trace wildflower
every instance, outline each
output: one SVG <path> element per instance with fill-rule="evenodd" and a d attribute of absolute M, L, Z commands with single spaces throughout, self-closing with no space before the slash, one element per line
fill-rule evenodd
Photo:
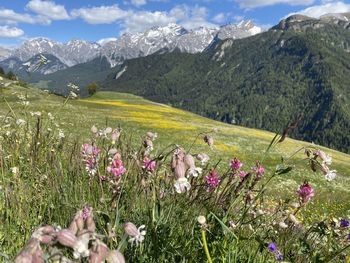
<path fill-rule="evenodd" d="M 99 150 L 96 146 L 88 144 L 83 144 L 81 149 L 81 153 L 83 157 L 83 162 L 84 160 L 86 170 L 90 175 L 94 175 L 97 173 L 98 167 L 98 160 L 100 152 L 100 148 Z"/>
<path fill-rule="evenodd" d="M 201 215 L 197 217 L 197 220 L 200 225 L 205 225 L 206 224 L 206 220 L 205 216 Z"/>
<path fill-rule="evenodd" d="M 259 177 L 263 176 L 264 172 L 265 174 L 265 171 L 264 167 L 259 163 L 261 162 L 257 161 L 256 164 L 257 165 L 251 168 L 256 174 L 258 178 Z"/>
<path fill-rule="evenodd" d="M 113 131 L 111 135 L 112 144 L 115 144 L 119 139 L 120 135 L 120 131 L 117 129 L 113 130 Z"/>
<path fill-rule="evenodd" d="M 147 157 L 146 156 L 143 160 L 143 164 L 142 168 L 147 171 L 151 173 L 155 170 L 156 166 L 156 162 L 153 160 L 151 160 Z"/>
<path fill-rule="evenodd" d="M 288 225 L 284 222 L 283 221 L 279 223 L 279 227 L 283 229 L 289 228 L 288 227 Z"/>
<path fill-rule="evenodd" d="M 212 137 L 208 135 L 205 135 L 203 139 L 206 144 L 207 142 L 208 146 L 212 147 L 214 143 L 214 141 Z"/>
<path fill-rule="evenodd" d="M 184 159 L 185 163 L 189 168 L 187 171 L 187 176 L 190 177 L 190 176 L 197 177 L 202 173 L 202 168 L 197 167 L 196 168 L 194 159 L 192 155 L 187 154 Z"/>
<path fill-rule="evenodd" d="M 201 163 L 201 165 L 205 165 L 210 159 L 208 155 L 204 153 L 201 153 L 196 156 L 197 160 L 199 160 Z"/>
<path fill-rule="evenodd" d="M 230 161 L 230 165 L 231 169 L 235 171 L 240 169 L 242 167 L 243 163 L 241 163 L 241 161 L 235 157 L 235 158 Z"/>
<path fill-rule="evenodd" d="M 118 159 L 114 159 L 109 167 L 107 167 L 107 171 L 111 173 L 116 177 L 120 177 L 119 176 L 126 173 L 126 170 L 123 164 L 122 160 Z"/>
<path fill-rule="evenodd" d="M 96 126 L 94 124 L 91 128 L 91 132 L 94 134 L 97 134 L 98 130 Z"/>
<path fill-rule="evenodd" d="M 347 240 L 350 241 L 350 232 L 347 236 Z"/>
<path fill-rule="evenodd" d="M 296 225 L 299 225 L 300 223 L 298 219 L 292 214 L 290 214 L 289 217 L 290 221 Z"/>
<path fill-rule="evenodd" d="M 19 172 L 19 168 L 17 167 L 11 167 L 10 169 L 13 175 L 17 175 Z"/>
<path fill-rule="evenodd" d="M 336 175 L 336 172 L 338 171 L 334 170 L 330 170 L 332 171 L 328 171 L 325 176 L 325 178 L 327 181 L 331 181 L 335 179 Z"/>
<path fill-rule="evenodd" d="M 309 185 L 306 181 L 303 185 L 301 185 L 297 191 L 297 192 L 299 195 L 300 199 L 302 203 L 306 203 L 310 201 L 310 200 L 314 195 L 314 191 L 310 184 Z"/>
<path fill-rule="evenodd" d="M 79 259 L 82 257 L 88 257 L 90 253 L 88 246 L 89 245 L 90 237 L 90 231 L 88 230 L 84 230 L 80 233 L 78 234 L 77 241 L 74 246 L 73 249 L 74 249 L 73 256 L 75 259 Z"/>
<path fill-rule="evenodd" d="M 321 171 L 322 171 L 325 176 L 325 179 L 328 181 L 332 181 L 336 176 L 336 172 L 338 171 L 334 170 L 330 170 L 328 166 L 324 163 L 323 162 L 320 166 Z"/>
<path fill-rule="evenodd" d="M 22 119 L 18 119 L 17 118 L 16 123 L 18 126 L 22 126 L 26 124 L 26 121 Z"/>
<path fill-rule="evenodd" d="M 233 220 L 229 220 L 228 223 L 231 229 L 232 228 L 233 229 L 237 227 L 237 226 L 234 222 Z"/>
<path fill-rule="evenodd" d="M 220 179 L 217 172 L 215 170 L 211 170 L 208 176 L 206 176 L 207 190 L 208 191 L 215 189 L 220 183 L 221 180 Z"/>
<path fill-rule="evenodd" d="M 83 220 L 85 220 L 89 217 L 91 216 L 92 211 L 91 207 L 84 206 L 86 207 L 83 208 L 82 215 Z"/>
<path fill-rule="evenodd" d="M 53 117 L 52 113 L 48 112 L 50 113 L 47 114 L 50 120 L 54 120 L 54 115 Z"/>
<path fill-rule="evenodd" d="M 329 165 L 331 165 L 332 161 L 332 157 L 324 152 L 320 150 L 318 150 L 313 154 L 321 158 L 324 164 Z"/>
<path fill-rule="evenodd" d="M 268 248 L 269 251 L 273 253 L 277 253 L 278 252 L 277 245 L 274 243 L 269 243 Z"/>
<path fill-rule="evenodd" d="M 129 222 L 128 222 L 124 224 L 124 230 L 126 234 L 130 237 L 129 242 L 133 243 L 134 242 L 135 242 L 137 246 L 140 243 L 142 243 L 146 234 L 146 230 L 144 230 L 145 226 L 146 225 L 141 225 L 138 229 L 133 223 Z"/>
<path fill-rule="evenodd" d="M 109 252 L 106 259 L 108 263 L 125 263 L 125 259 L 121 252 L 118 250 L 113 250 Z"/>
<path fill-rule="evenodd" d="M 59 129 L 58 135 L 59 139 L 61 139 L 65 138 L 65 134 L 64 134 L 63 130 Z"/>
<path fill-rule="evenodd" d="M 276 259 L 278 261 L 282 261 L 283 259 L 283 258 L 282 254 L 278 253 L 277 252 Z"/>
<path fill-rule="evenodd" d="M 241 171 L 238 173 L 239 177 L 243 179 L 244 178 L 248 175 L 248 173 L 244 171 Z"/>
<path fill-rule="evenodd" d="M 158 137 L 157 133 L 149 132 L 147 132 L 146 137 L 148 139 L 152 140 L 153 141 Z"/>
<path fill-rule="evenodd" d="M 144 147 L 146 148 L 146 152 L 151 152 L 153 149 L 153 143 L 151 139 L 147 138 L 146 138 L 143 143 Z"/>
<path fill-rule="evenodd" d="M 41 112 L 37 111 L 38 112 L 30 112 L 31 116 L 34 117 L 34 116 L 39 117 L 41 116 Z"/>
<path fill-rule="evenodd" d="M 78 96 L 75 92 L 71 91 L 70 91 L 68 96 L 70 99 L 74 99 L 78 98 Z"/>
<path fill-rule="evenodd" d="M 347 222 L 347 220 L 342 218 L 341 220 L 340 218 L 340 227 L 349 227 L 350 224 L 348 220 Z"/>
<path fill-rule="evenodd" d="M 189 183 L 187 178 L 185 177 L 182 177 L 178 178 L 175 182 L 174 186 L 177 193 L 183 193 L 190 190 L 191 188 L 191 184 Z"/>

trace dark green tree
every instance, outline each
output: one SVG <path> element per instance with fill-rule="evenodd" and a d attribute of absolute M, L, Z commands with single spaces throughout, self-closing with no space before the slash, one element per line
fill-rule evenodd
<path fill-rule="evenodd" d="M 91 96 L 96 93 L 99 87 L 99 85 L 95 82 L 91 82 L 91 83 L 87 85 L 87 89 L 90 96 Z"/>

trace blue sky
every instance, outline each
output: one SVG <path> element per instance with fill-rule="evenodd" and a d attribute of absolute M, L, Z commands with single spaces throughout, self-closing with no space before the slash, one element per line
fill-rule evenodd
<path fill-rule="evenodd" d="M 0 46 L 17 46 L 25 40 L 35 37 L 46 37 L 57 41 L 66 42 L 72 39 L 82 39 L 90 41 L 97 41 L 107 38 L 114 38 L 125 32 L 135 32 L 142 31 L 153 26 L 163 26 L 169 23 L 177 23 L 188 29 L 204 26 L 214 27 L 229 23 L 236 23 L 243 19 L 251 19 L 259 26 L 266 28 L 277 23 L 282 18 L 289 14 L 297 12 L 316 17 L 328 12 L 350 12 L 350 1 L 316 0 L 185 0 L 124 0 L 120 1 L 106 0 L 14 0 L 8 1 L 0 0 Z"/>

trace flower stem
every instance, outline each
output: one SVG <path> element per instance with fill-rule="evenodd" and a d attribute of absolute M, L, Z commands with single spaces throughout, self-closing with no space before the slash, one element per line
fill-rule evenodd
<path fill-rule="evenodd" d="M 212 263 L 212 261 L 209 251 L 207 244 L 206 237 L 206 232 L 204 228 L 201 229 L 201 234 L 203 245 L 204 250 L 208 261 L 210 263 Z"/>

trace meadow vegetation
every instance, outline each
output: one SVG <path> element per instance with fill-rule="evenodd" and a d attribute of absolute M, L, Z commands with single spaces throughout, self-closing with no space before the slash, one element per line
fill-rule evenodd
<path fill-rule="evenodd" d="M 349 156 L 323 147 L 289 139 L 267 132 L 220 123 L 177 109 L 147 101 L 139 97 L 120 93 L 98 92 L 87 100 L 58 97 L 39 90 L 21 87 L 14 83 L 1 91 L 0 108 L 0 261 L 35 262 L 100 262 L 105 259 L 109 262 L 189 262 L 349 262 L 350 231 L 349 176 Z"/>

